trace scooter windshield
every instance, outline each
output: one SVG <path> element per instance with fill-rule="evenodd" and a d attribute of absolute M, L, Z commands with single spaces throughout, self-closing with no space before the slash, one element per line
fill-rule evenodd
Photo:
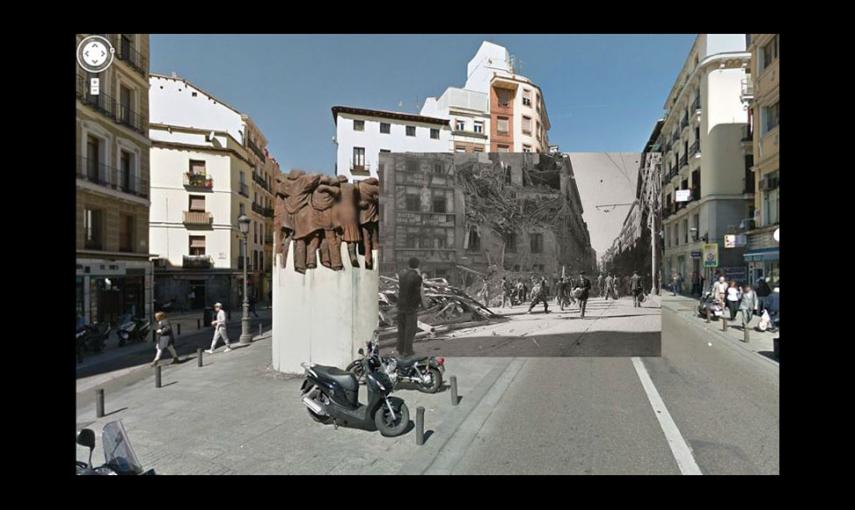
<path fill-rule="evenodd" d="M 105 463 L 118 473 L 124 475 L 141 473 L 143 469 L 128 439 L 128 436 L 120 420 L 106 424 L 102 432 L 102 444 L 105 456 Z"/>

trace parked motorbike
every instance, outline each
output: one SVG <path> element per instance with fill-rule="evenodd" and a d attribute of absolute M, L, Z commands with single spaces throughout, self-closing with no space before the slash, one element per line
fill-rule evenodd
<path fill-rule="evenodd" d="M 699 300 L 698 311 L 699 316 L 706 317 L 707 313 L 707 309 L 709 311 L 710 318 L 716 320 L 724 315 L 723 307 L 716 302 L 711 292 L 707 291 L 703 295 Z"/>
<path fill-rule="evenodd" d="M 119 346 L 123 346 L 127 343 L 132 343 L 143 342 L 147 340 L 150 333 L 150 324 L 148 320 L 137 318 L 133 318 L 129 315 L 124 315 L 119 322 L 120 326 L 116 332 L 119 342 Z"/>
<path fill-rule="evenodd" d="M 394 384 L 383 370 L 379 356 L 365 357 L 361 360 L 366 379 L 369 400 L 364 405 L 358 401 L 359 382 L 355 374 L 333 367 L 304 362 L 300 365 L 305 369 L 305 379 L 301 388 L 301 398 L 313 420 L 320 423 L 349 426 L 366 430 L 379 430 L 383 436 L 394 437 L 404 433 L 409 423 L 409 411 L 403 399 L 389 396 L 393 390 Z M 365 353 L 360 349 L 360 355 Z"/>
<path fill-rule="evenodd" d="M 105 457 L 105 463 L 97 467 L 92 466 L 92 455 L 95 445 L 95 433 L 91 429 L 85 428 L 77 432 L 76 439 L 77 444 L 90 448 L 88 463 L 76 461 L 76 475 L 156 475 L 154 469 L 144 471 L 130 443 L 127 433 L 120 420 L 107 423 L 102 430 L 102 446 Z"/>
<path fill-rule="evenodd" d="M 107 339 L 112 329 L 107 321 L 102 323 L 86 324 L 78 327 L 76 334 L 77 347 L 78 353 L 78 361 L 81 362 L 84 351 L 99 353 L 103 351 Z"/>
<path fill-rule="evenodd" d="M 367 358 L 379 357 L 381 367 L 395 386 L 400 382 L 414 384 L 418 390 L 427 393 L 437 393 L 443 385 L 443 375 L 445 371 L 444 358 L 431 356 L 415 356 L 404 358 L 398 358 L 391 356 L 379 356 L 379 338 L 376 331 L 371 340 L 367 343 L 368 353 Z M 355 360 L 349 364 L 346 370 L 355 375 L 361 384 L 365 384 L 365 373 L 363 367 L 362 358 Z M 360 349 L 360 353 L 364 352 Z"/>

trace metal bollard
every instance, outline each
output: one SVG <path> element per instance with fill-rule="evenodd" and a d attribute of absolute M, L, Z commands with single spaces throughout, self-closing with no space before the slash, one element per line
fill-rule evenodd
<path fill-rule="evenodd" d="M 197 329 L 201 329 L 201 319 L 198 319 L 197 317 Z"/>
<path fill-rule="evenodd" d="M 709 308 L 706 308 L 706 318 L 705 322 L 708 323 L 710 323 L 710 312 Z"/>
<path fill-rule="evenodd" d="M 201 348 L 197 348 L 197 366 L 202 368 L 203 364 L 203 348 L 199 347 Z"/>
<path fill-rule="evenodd" d="M 743 322 L 743 342 L 745 343 L 749 343 L 750 339 L 750 334 L 749 327 L 747 323 Z"/>
<path fill-rule="evenodd" d="M 450 376 L 451 395 L 452 405 L 458 405 L 458 398 L 457 381 L 456 376 Z"/>
<path fill-rule="evenodd" d="M 156 364 L 155 369 L 155 387 L 157 388 L 161 388 L 162 384 L 161 383 L 161 366 Z"/>
<path fill-rule="evenodd" d="M 725 332 L 727 331 L 727 320 L 724 315 L 723 313 L 721 318 L 722 326 L 722 331 Z"/>
<path fill-rule="evenodd" d="M 181 336 L 181 325 L 179 322 L 177 325 L 177 335 Z"/>
<path fill-rule="evenodd" d="M 425 407 L 419 406 L 416 411 L 416 445 L 424 445 L 424 419 Z"/>
<path fill-rule="evenodd" d="M 261 336 L 263 331 L 262 326 L 261 322 L 260 324 L 259 322 L 259 336 Z"/>
<path fill-rule="evenodd" d="M 104 389 L 96 389 L 96 417 L 100 418 L 105 416 L 104 409 Z"/>

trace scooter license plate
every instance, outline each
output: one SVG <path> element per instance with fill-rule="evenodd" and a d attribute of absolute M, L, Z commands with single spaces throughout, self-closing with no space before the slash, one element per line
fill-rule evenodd
<path fill-rule="evenodd" d="M 717 310 L 714 312 L 716 316 L 722 316 L 723 314 L 723 312 L 719 310 Z"/>

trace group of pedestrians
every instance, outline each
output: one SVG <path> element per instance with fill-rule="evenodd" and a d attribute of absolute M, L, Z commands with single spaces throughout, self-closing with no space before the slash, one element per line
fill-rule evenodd
<path fill-rule="evenodd" d="M 161 358 L 164 351 L 168 351 L 172 357 L 172 363 L 180 363 L 180 358 L 175 348 L 175 334 L 166 313 L 162 311 L 155 313 L 155 319 L 157 323 L 155 347 L 156 351 L 156 355 L 150 366 L 156 366 Z M 217 317 L 210 323 L 214 330 L 211 346 L 206 352 L 212 354 L 217 347 L 218 342 L 221 340 L 225 343 L 226 348 L 223 352 L 229 352 L 232 350 L 230 346 L 231 343 L 227 333 L 227 317 L 225 312 L 221 303 L 215 303 L 214 308 Z"/>
<path fill-rule="evenodd" d="M 741 314 L 743 327 L 749 327 L 754 315 L 761 316 L 760 330 L 773 329 L 772 320 L 777 318 L 779 311 L 778 306 L 779 286 L 773 290 L 763 278 L 759 279 L 755 290 L 751 285 L 740 285 L 734 280 L 728 282 L 725 276 L 720 276 L 718 281 L 714 283 L 711 292 L 715 302 L 729 311 L 729 319 L 732 321 L 736 319 L 737 314 Z"/>

